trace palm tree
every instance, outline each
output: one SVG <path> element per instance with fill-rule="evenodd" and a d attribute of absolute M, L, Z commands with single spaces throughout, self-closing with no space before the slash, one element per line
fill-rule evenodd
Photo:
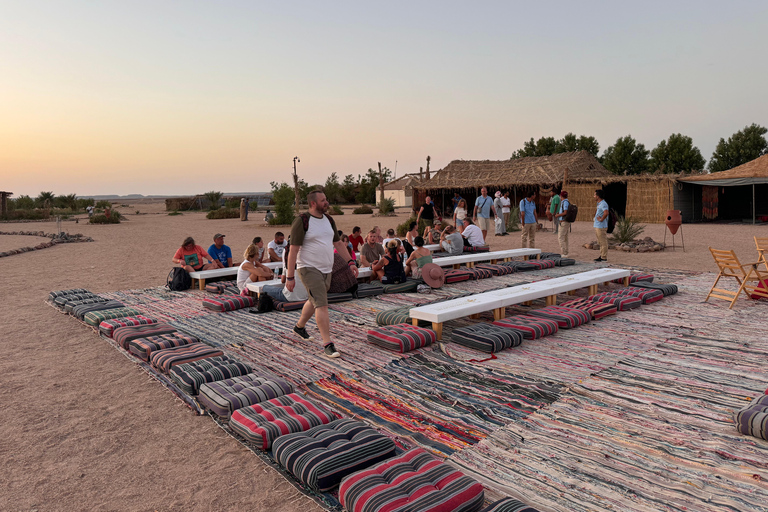
<path fill-rule="evenodd" d="M 223 193 L 218 191 L 210 191 L 203 194 L 204 197 L 209 201 L 211 210 L 216 210 L 219 208 L 221 200 L 223 196 Z"/>
<path fill-rule="evenodd" d="M 67 207 L 73 211 L 77 211 L 78 207 L 78 202 L 77 195 L 73 193 L 66 196 L 65 197 L 65 201 L 67 205 Z"/>
<path fill-rule="evenodd" d="M 36 199 L 37 207 L 46 208 L 50 208 L 51 205 L 55 197 L 54 193 L 51 191 L 47 192 L 42 190 Z"/>

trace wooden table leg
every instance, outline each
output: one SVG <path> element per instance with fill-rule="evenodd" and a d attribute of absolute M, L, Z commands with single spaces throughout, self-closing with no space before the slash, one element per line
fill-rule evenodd
<path fill-rule="evenodd" d="M 504 257 L 503 262 L 510 262 L 511 260 L 511 258 L 509 257 L 505 258 Z"/>
<path fill-rule="evenodd" d="M 199 280 L 198 281 L 199 285 L 199 289 L 201 290 L 205 290 L 205 279 L 201 279 Z"/>
<path fill-rule="evenodd" d="M 502 307 L 493 310 L 494 316 L 494 320 L 497 321 L 501 320 L 505 318 L 506 310 L 506 308 Z"/>
<path fill-rule="evenodd" d="M 453 269 L 458 270 L 460 268 L 460 264 L 454 264 L 453 267 Z"/>
<path fill-rule="evenodd" d="M 469 315 L 469 318 L 472 319 L 478 319 L 480 318 L 480 314 L 478 313 L 474 314 Z"/>
<path fill-rule="evenodd" d="M 523 260 L 526 261 L 529 259 L 529 256 L 525 255 L 524 257 L 523 255 Z"/>
<path fill-rule="evenodd" d="M 524 303 L 523 301 L 523 305 L 527 306 L 531 306 L 532 305 L 532 301 L 525 301 Z"/>
<path fill-rule="evenodd" d="M 497 264 L 497 261 L 499 260 L 495 259 L 491 259 L 490 262 L 490 264 Z"/>
<path fill-rule="evenodd" d="M 419 327 L 418 326 L 419 320 L 416 318 L 412 318 L 412 322 L 413 326 Z"/>
<path fill-rule="evenodd" d="M 592 285 L 588 287 L 588 293 L 590 296 L 593 295 L 597 294 L 598 288 L 598 286 L 596 285 Z"/>
<path fill-rule="evenodd" d="M 623 279 L 623 283 L 625 287 L 629 286 L 630 284 L 630 277 L 626 277 L 624 278 Z"/>
<path fill-rule="evenodd" d="M 442 339 L 442 323 L 432 323 L 432 327 L 436 334 L 437 341 Z"/>
<path fill-rule="evenodd" d="M 570 290 L 566 292 L 567 294 L 567 295 L 571 296 L 576 295 L 576 291 L 574 290 Z"/>
<path fill-rule="evenodd" d="M 546 305 L 549 306 L 556 305 L 557 303 L 557 296 L 555 295 L 550 296 L 546 297 Z"/>

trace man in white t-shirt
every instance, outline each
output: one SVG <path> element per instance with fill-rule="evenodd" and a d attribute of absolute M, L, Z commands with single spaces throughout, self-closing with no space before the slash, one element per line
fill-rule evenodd
<path fill-rule="evenodd" d="M 307 290 L 309 297 L 302 310 L 301 316 L 293 329 L 298 335 L 307 340 L 312 339 L 305 327 L 310 318 L 314 315 L 323 341 L 325 355 L 332 358 L 341 357 L 330 337 L 330 327 L 327 294 L 330 287 L 334 260 L 334 248 L 347 262 L 356 278 L 358 274 L 357 268 L 338 232 L 334 220 L 325 213 L 330 206 L 323 191 L 316 190 L 308 193 L 309 214 L 303 214 L 296 218 L 291 227 L 291 243 L 286 270 L 286 289 L 290 292 L 295 289 L 295 271 Z"/>
<path fill-rule="evenodd" d="M 269 261 L 274 262 L 278 262 L 282 261 L 283 252 L 287 244 L 283 233 L 278 231 L 275 234 L 274 240 L 270 241 L 267 247 L 268 253 Z"/>
<path fill-rule="evenodd" d="M 485 242 L 482 231 L 479 227 L 475 225 L 471 219 L 466 218 L 464 231 L 462 232 L 462 236 L 467 239 L 471 246 L 475 247 L 480 246 L 484 246 Z"/>

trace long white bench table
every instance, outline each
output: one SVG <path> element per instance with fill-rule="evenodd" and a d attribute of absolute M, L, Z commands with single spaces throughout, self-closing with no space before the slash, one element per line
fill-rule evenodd
<path fill-rule="evenodd" d="M 442 324 L 447 321 L 474 315 L 488 311 L 493 311 L 495 320 L 503 319 L 506 313 L 506 307 L 542 298 L 547 298 L 547 305 L 555 305 L 557 294 L 588 287 L 590 294 L 597 293 L 597 284 L 609 282 L 623 277 L 625 287 L 629 282 L 630 270 L 607 268 L 603 268 L 585 272 L 487 292 L 410 309 L 409 315 L 412 319 L 414 325 L 418 325 L 418 320 L 430 321 L 438 339 L 442 339 Z"/>
<path fill-rule="evenodd" d="M 190 272 L 189 274 L 192 279 L 193 288 L 196 280 L 199 284 L 199 290 L 205 290 L 205 280 L 215 278 L 231 276 L 237 276 L 238 267 L 227 267 L 229 268 L 224 268 L 200 271 Z"/>
<path fill-rule="evenodd" d="M 267 285 L 278 286 L 283 287 L 282 279 L 272 279 L 274 280 L 262 281 L 254 283 L 249 283 L 246 285 L 248 290 L 252 293 L 257 295 L 261 293 L 262 288 Z M 358 278 L 365 278 L 370 277 L 372 271 L 370 267 L 364 267 L 358 269 Z"/>
<path fill-rule="evenodd" d="M 433 263 L 441 267 L 452 266 L 456 268 L 463 263 L 470 267 L 474 266 L 474 263 L 478 261 L 489 261 L 494 263 L 500 260 L 507 261 L 515 257 L 522 257 L 526 259 L 531 256 L 537 256 L 541 253 L 540 249 L 524 248 L 526 249 L 513 249 L 489 252 L 473 253 L 466 253 L 459 255 L 442 257 L 433 259 Z"/>

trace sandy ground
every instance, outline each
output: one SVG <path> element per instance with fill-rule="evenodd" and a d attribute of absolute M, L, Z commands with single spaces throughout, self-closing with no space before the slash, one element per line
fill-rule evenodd
<path fill-rule="evenodd" d="M 206 418 L 195 415 L 127 359 L 80 324 L 43 303 L 50 290 L 82 287 L 97 292 L 162 285 L 172 265 L 170 258 L 185 236 L 192 236 L 207 249 L 215 232 L 227 234 L 226 241 L 238 260 L 249 240 L 258 235 L 270 240 L 276 229 L 263 224 L 263 213 L 251 213 L 250 220 L 208 220 L 200 212 L 168 217 L 161 202 L 142 200 L 117 209 L 128 215 L 121 225 L 96 226 L 63 222 L 63 230 L 93 237 L 94 243 L 66 244 L 0 259 L 0 271 L 5 278 L 0 305 L 0 325 L 3 331 L 3 356 L 0 360 L 3 406 L 0 415 L 0 458 L 6 467 L 0 474 L 0 510 L 220 510 L 227 509 L 309 511 L 320 508 Z M 716 268 L 706 247 L 734 248 L 744 263 L 757 259 L 752 236 L 768 236 L 768 226 L 732 225 L 684 225 L 686 251 L 643 254 L 609 252 L 609 264 L 712 271 Z M 353 215 L 336 216 L 338 227 L 348 234 L 356 224 L 366 231 L 376 223 L 385 230 L 408 217 L 404 212 L 393 218 L 374 218 L 369 215 Z M 589 223 L 575 223 L 571 237 L 571 257 L 582 260 L 597 258 L 597 252 L 580 247 L 595 238 Z M 39 238 L 0 235 L 0 250 L 36 244 Z M 56 231 L 53 223 L 0 224 L 0 231 L 29 230 Z M 520 247 L 519 233 L 504 237 L 489 237 L 493 249 Z M 546 251 L 559 252 L 555 234 L 540 231 L 535 244 Z M 643 235 L 663 240 L 664 225 L 648 225 Z"/>

